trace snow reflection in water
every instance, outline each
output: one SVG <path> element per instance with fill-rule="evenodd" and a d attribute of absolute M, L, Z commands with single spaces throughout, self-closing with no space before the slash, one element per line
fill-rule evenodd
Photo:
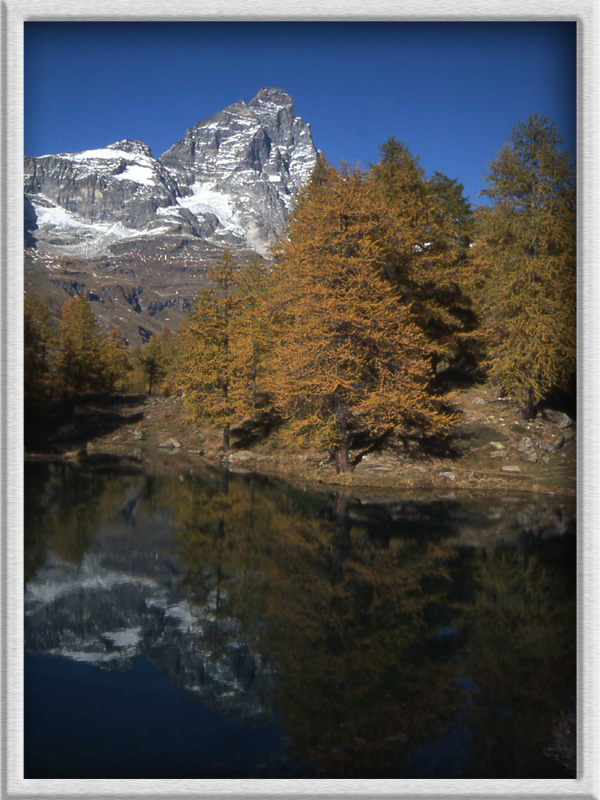
<path fill-rule="evenodd" d="M 297 490 L 259 478 L 210 473 L 158 477 L 141 472 L 39 465 L 27 465 L 25 635 L 29 667 L 26 671 L 26 767 L 29 777 L 568 777 L 570 773 L 548 754 L 575 699 L 575 547 L 573 502 L 557 498 L 354 497 Z M 94 739 L 101 696 L 104 712 L 147 720 L 136 728 L 135 745 L 119 726 L 101 743 Z"/>

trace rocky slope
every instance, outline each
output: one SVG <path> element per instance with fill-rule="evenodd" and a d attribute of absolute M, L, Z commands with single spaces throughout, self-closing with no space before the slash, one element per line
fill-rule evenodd
<path fill-rule="evenodd" d="M 289 95 L 279 89 L 262 89 L 250 103 L 240 101 L 188 130 L 184 137 L 160 157 L 160 161 L 177 180 L 185 196 L 179 199 L 179 208 L 165 210 L 164 216 L 179 215 L 181 206 L 198 219 L 205 219 L 207 225 L 215 224 L 212 241 L 228 240 L 232 244 L 242 243 L 262 252 L 282 232 L 295 193 L 310 175 L 317 157 L 309 126 L 295 116 L 293 103 Z"/>
<path fill-rule="evenodd" d="M 225 246 L 234 250 L 242 260 L 251 250 L 264 254 L 283 230 L 297 190 L 308 178 L 318 158 L 309 125 L 296 116 L 292 99 L 283 90 L 263 88 L 249 103 L 239 101 L 188 129 L 183 138 L 155 159 L 146 143 L 124 139 L 97 150 L 25 158 L 25 255 L 26 289 L 49 295 L 59 304 L 74 294 L 85 294 L 98 302 L 94 310 L 106 328 L 117 323 L 131 342 L 143 340 L 166 324 L 174 328 L 202 284 L 208 263 L 213 263 Z"/>
<path fill-rule="evenodd" d="M 239 101 L 189 129 L 183 138 L 156 160 L 144 142 L 123 140 L 100 149 L 25 158 L 26 228 L 29 242 L 44 252 L 68 255 L 95 255 L 108 252 L 115 241 L 151 234 L 183 233 L 216 244 L 250 248 L 264 252 L 284 227 L 296 191 L 309 176 L 317 157 L 309 125 L 296 116 L 292 98 L 280 89 L 262 89 L 250 103 Z"/>

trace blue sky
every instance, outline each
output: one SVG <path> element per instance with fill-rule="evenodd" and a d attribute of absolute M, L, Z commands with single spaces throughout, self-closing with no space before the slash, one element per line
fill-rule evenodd
<path fill-rule="evenodd" d="M 509 137 L 511 127 L 534 112 L 546 115 L 557 127 L 570 150 L 576 145 L 576 23 L 527 22 L 243 23 L 222 22 L 162 23 L 79 23 L 37 22 L 25 24 L 25 155 L 36 155 L 96 148 L 124 138 L 143 140 L 157 157 L 185 134 L 186 129 L 239 99 L 250 100 L 263 85 L 284 88 L 294 99 L 297 114 L 311 124 L 315 143 L 335 166 L 342 160 L 365 165 L 378 159 L 380 145 L 392 135 L 409 146 L 429 175 L 435 169 L 461 181 L 472 202 L 477 203 L 485 167 Z"/>

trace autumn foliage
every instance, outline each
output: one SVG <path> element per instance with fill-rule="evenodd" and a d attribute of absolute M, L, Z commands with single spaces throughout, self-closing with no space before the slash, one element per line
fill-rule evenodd
<path fill-rule="evenodd" d="M 187 410 L 190 418 L 220 427 L 223 432 L 223 450 L 229 450 L 231 422 L 251 407 L 251 354 L 248 350 L 242 333 L 243 301 L 240 295 L 239 283 L 240 279 L 239 268 L 230 252 L 226 249 L 219 261 L 209 269 L 207 275 L 210 285 L 199 292 L 196 307 L 189 322 L 184 325 L 179 335 L 181 353 L 179 361 L 179 380 L 183 390 Z"/>
<path fill-rule="evenodd" d="M 555 128 L 547 119 L 534 114 L 524 123 L 514 126 L 510 140 L 490 164 L 486 178 L 488 187 L 483 193 L 491 205 L 481 207 L 479 214 L 480 236 L 474 249 L 477 272 L 475 295 L 481 310 L 488 346 L 487 370 L 490 380 L 521 402 L 528 417 L 533 415 L 537 406 L 551 390 L 569 390 L 574 379 L 576 355 L 576 189 L 574 168 L 569 154 L 561 150 L 562 141 Z"/>
<path fill-rule="evenodd" d="M 430 346 L 411 311 L 385 273 L 394 230 L 386 222 L 386 208 L 369 177 L 360 171 L 343 168 L 340 172 L 330 168 L 327 180 L 312 186 L 300 200 L 286 236 L 275 249 L 274 311 L 283 317 L 284 324 L 273 354 L 272 390 L 276 403 L 288 417 L 290 432 L 302 434 L 317 430 L 321 439 L 331 447 L 339 470 L 350 470 L 348 454 L 352 430 L 365 429 L 375 433 L 394 428 L 428 434 L 445 433 L 451 425 L 451 417 L 442 411 L 439 401 L 431 394 Z"/>
<path fill-rule="evenodd" d="M 429 178 L 407 146 L 392 138 L 382 145 L 380 162 L 372 166 L 371 173 L 375 188 L 384 204 L 384 218 L 392 236 L 386 258 L 385 273 L 404 301 L 411 304 L 411 312 L 432 347 L 431 361 L 434 372 L 440 361 L 472 363 L 480 349 L 476 315 L 470 295 L 464 290 L 473 225 L 471 205 L 463 196 L 463 185 L 438 172 Z"/>
<path fill-rule="evenodd" d="M 114 327 L 106 335 L 102 332 L 95 318 L 88 298 L 77 296 L 69 299 L 57 314 L 47 300 L 29 292 L 25 297 L 24 310 L 25 380 L 25 406 L 31 409 L 41 409 L 55 402 L 92 393 L 110 392 L 127 387 L 127 378 L 130 367 L 128 347 L 118 327 Z"/>
<path fill-rule="evenodd" d="M 277 439 L 285 444 L 307 441 L 329 451 L 339 472 L 352 470 L 351 450 L 356 441 L 393 435 L 398 442 L 444 439 L 457 419 L 442 399 L 443 381 L 453 373 L 472 378 L 485 376 L 503 392 L 521 402 L 530 417 L 552 390 L 570 390 L 575 372 L 576 222 L 574 168 L 553 125 L 536 115 L 514 127 L 510 141 L 488 166 L 486 204 L 473 212 L 460 183 L 437 171 L 429 177 L 406 145 L 390 138 L 381 146 L 381 160 L 368 169 L 334 168 L 321 155 L 310 180 L 299 194 L 288 227 L 267 258 L 235 256 L 228 250 L 208 269 L 193 312 L 175 335 L 166 329 L 130 355 L 119 329 L 102 334 L 87 299 L 78 296 L 66 302 L 57 319 L 46 301 L 28 294 L 25 309 L 25 401 L 32 409 L 57 399 L 93 392 L 123 390 L 131 385 L 131 361 L 139 384 L 148 392 L 181 393 L 190 420 L 220 428 L 224 452 L 230 448 L 230 431 L 236 423 L 264 414 L 282 422 Z"/>

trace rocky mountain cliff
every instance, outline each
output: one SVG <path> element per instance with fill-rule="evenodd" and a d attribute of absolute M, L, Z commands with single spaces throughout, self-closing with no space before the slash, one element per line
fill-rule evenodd
<path fill-rule="evenodd" d="M 144 142 L 123 140 L 95 150 L 25 158 L 25 289 L 49 296 L 58 307 L 70 296 L 86 294 L 94 303 L 94 311 L 105 330 L 117 324 L 131 344 L 143 342 L 166 326 L 176 328 L 206 280 L 206 268 L 217 259 L 225 246 L 231 248 L 242 263 L 252 250 L 265 256 L 276 237 L 283 231 L 297 191 L 308 178 L 318 158 L 309 125 L 295 115 L 293 100 L 283 90 L 264 88 L 249 102 L 239 101 L 190 128 L 181 139 L 157 159 Z"/>
<path fill-rule="evenodd" d="M 108 253 L 115 242 L 147 235 L 184 234 L 215 245 L 254 249 L 264 254 L 284 227 L 296 192 L 309 176 L 318 157 L 309 126 L 295 115 L 292 98 L 281 89 L 262 89 L 250 103 L 239 101 L 189 129 L 182 138 L 156 160 L 144 142 L 123 140 L 95 150 L 25 158 L 26 233 L 28 243 L 48 254 L 94 256 Z"/>

